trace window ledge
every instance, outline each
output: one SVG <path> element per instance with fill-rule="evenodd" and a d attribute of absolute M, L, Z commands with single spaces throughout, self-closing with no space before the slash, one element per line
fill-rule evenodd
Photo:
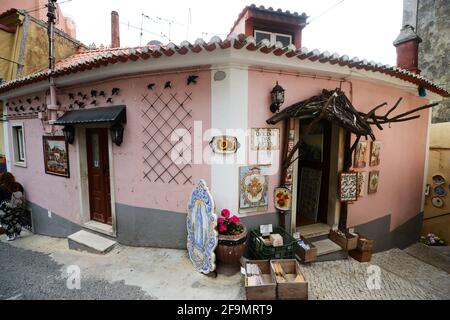
<path fill-rule="evenodd" d="M 14 165 L 20 167 L 25 167 L 26 169 L 27 165 L 26 162 L 14 162 Z"/>

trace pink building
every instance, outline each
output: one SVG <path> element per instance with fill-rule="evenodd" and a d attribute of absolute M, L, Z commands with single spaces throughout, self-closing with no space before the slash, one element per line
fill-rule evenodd
<path fill-rule="evenodd" d="M 383 131 L 373 124 L 373 134 L 382 145 L 377 162 L 370 163 L 371 138 L 362 136 L 360 141 L 366 141 L 366 158 L 360 160 L 358 168 L 349 168 L 354 156 L 348 153 L 357 135 L 341 122 L 324 119 L 314 132 L 304 133 L 310 122 L 317 114 L 306 117 L 285 116 L 287 107 L 321 94 L 325 90 L 339 89 L 357 110 L 354 120 L 384 102 L 388 105 L 376 111 L 377 115 L 385 114 L 401 96 L 402 100 L 389 118 L 441 99 L 450 94 L 421 75 L 404 69 L 414 69 L 413 60 L 403 59 L 401 67 L 394 67 L 301 47 L 301 35 L 307 15 L 254 7 L 244 9 L 226 40 L 213 37 L 210 41 L 129 48 L 114 48 L 80 52 L 58 63 L 52 75 L 56 85 L 57 112 L 47 109 L 50 97 L 47 70 L 0 86 L 0 98 L 7 105 L 5 131 L 9 169 L 24 186 L 33 216 L 34 232 L 63 238 L 81 229 L 89 229 L 117 238 L 118 242 L 129 245 L 186 248 L 186 205 L 193 186 L 200 178 L 206 181 L 215 199 L 217 212 L 226 207 L 238 214 L 250 229 L 266 223 L 281 224 L 290 232 L 309 225 L 352 227 L 375 240 L 376 250 L 406 245 L 418 239 L 422 219 L 430 109 L 419 110 L 414 120 L 383 125 Z M 279 213 L 274 205 L 273 194 L 275 188 L 287 182 L 280 168 L 285 158 L 289 129 L 294 145 L 303 132 L 304 146 L 319 148 L 307 160 L 300 149 L 299 160 L 293 161 L 291 174 L 292 208 L 287 214 Z M 244 208 L 240 200 L 242 195 L 240 173 L 242 167 L 253 166 L 259 169 L 263 167 L 267 179 L 266 200 L 261 206 Z M 344 201 L 339 193 L 339 173 L 352 171 L 364 172 L 366 180 L 356 201 Z M 253 148 L 252 133 L 262 128 L 280 137 L 268 154 Z M 239 144 L 236 153 L 222 154 L 214 153 L 208 142 L 223 135 L 235 137 Z M 271 92 L 277 82 L 283 87 L 285 96 L 278 113 L 283 121 L 267 121 L 275 115 L 271 110 Z M 396 43 L 400 57 L 416 39 L 400 37 Z M 64 152 L 63 127 L 66 132 L 68 153 Z M 187 161 L 173 161 L 180 154 L 189 156 Z M 270 157 L 266 164 L 261 159 L 262 155 Z"/>

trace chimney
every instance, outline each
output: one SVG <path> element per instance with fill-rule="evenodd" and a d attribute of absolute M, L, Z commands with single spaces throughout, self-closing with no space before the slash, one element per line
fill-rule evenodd
<path fill-rule="evenodd" d="M 403 19 L 402 24 L 403 26 L 398 37 L 393 43 L 396 48 L 397 54 L 397 66 L 399 67 L 415 73 L 420 73 L 418 66 L 418 47 L 420 42 L 422 42 L 421 38 L 417 35 L 415 31 L 417 24 L 418 0 L 403 0 Z"/>
<path fill-rule="evenodd" d="M 119 16 L 117 12 L 116 11 L 112 11 L 111 14 L 111 46 L 112 48 L 116 48 L 120 47 L 120 37 L 119 20 Z"/>
<path fill-rule="evenodd" d="M 420 73 L 418 66 L 418 50 L 419 44 L 422 40 L 415 32 L 413 26 L 406 24 L 401 30 L 399 35 L 393 44 L 396 48 L 397 56 L 397 66 L 403 69 L 405 69 L 414 73 Z"/>

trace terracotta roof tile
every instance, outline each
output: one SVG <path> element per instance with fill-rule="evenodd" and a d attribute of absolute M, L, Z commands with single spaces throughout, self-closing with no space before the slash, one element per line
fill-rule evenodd
<path fill-rule="evenodd" d="M 356 57 L 351 59 L 346 55 L 340 55 L 336 53 L 322 52 L 316 49 L 310 50 L 304 47 L 296 48 L 292 45 L 283 48 L 280 42 L 272 45 L 266 39 L 258 43 L 250 36 L 232 34 L 223 40 L 216 36 L 208 42 L 198 38 L 193 45 L 185 40 L 179 46 L 172 43 L 165 45 L 152 45 L 130 48 L 109 48 L 79 52 L 57 63 L 51 76 L 58 77 L 89 69 L 103 67 L 117 62 L 136 61 L 140 59 L 157 58 L 163 56 L 169 56 L 183 55 L 189 52 L 197 53 L 204 51 L 226 50 L 232 46 L 236 49 L 244 49 L 254 52 L 259 52 L 292 58 L 296 57 L 300 60 L 308 60 L 317 63 L 327 63 L 344 67 L 367 70 L 373 72 L 377 72 L 401 79 L 425 88 L 447 98 L 450 93 L 445 89 L 422 76 L 400 68 L 360 59 Z M 49 70 L 44 70 L 25 77 L 7 82 L 0 85 L 0 93 L 29 84 L 47 79 L 49 75 Z"/>

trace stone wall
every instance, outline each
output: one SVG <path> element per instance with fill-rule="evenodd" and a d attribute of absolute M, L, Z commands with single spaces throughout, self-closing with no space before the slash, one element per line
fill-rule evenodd
<path fill-rule="evenodd" d="M 419 46 L 419 69 L 421 69 L 421 74 L 431 79 L 448 90 L 450 90 L 450 77 L 449 73 L 450 67 L 450 0 L 418 0 L 417 34 L 424 40 Z M 448 98 L 433 109 L 432 122 L 437 123 L 450 121 L 450 99 Z"/>

